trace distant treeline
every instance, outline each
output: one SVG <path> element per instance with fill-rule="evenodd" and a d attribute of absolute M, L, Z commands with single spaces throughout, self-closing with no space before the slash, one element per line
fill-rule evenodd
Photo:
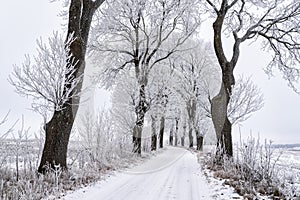
<path fill-rule="evenodd" d="M 296 144 L 273 144 L 272 147 L 275 148 L 300 148 L 300 143 Z"/>

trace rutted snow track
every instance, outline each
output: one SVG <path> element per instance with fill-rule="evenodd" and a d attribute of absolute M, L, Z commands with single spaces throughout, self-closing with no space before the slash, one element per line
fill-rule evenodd
<path fill-rule="evenodd" d="M 127 171 L 120 172 L 105 180 L 98 183 L 94 186 L 86 189 L 82 189 L 66 196 L 65 200 L 114 200 L 136 200 L 140 199 L 147 200 L 202 200 L 213 199 L 213 190 L 209 186 L 205 178 L 201 173 L 200 165 L 197 162 L 197 157 L 185 149 L 172 147 L 167 147 L 166 151 L 152 158 L 141 165 L 133 168 Z"/>

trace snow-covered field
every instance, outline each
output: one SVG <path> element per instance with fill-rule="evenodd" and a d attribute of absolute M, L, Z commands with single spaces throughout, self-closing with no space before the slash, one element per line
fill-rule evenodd
<path fill-rule="evenodd" d="M 166 200 L 170 199 L 175 200 L 192 200 L 227 199 L 239 199 L 239 196 L 233 192 L 233 189 L 222 185 L 222 181 L 212 180 L 208 181 L 207 177 L 204 175 L 200 165 L 197 160 L 197 155 L 183 148 L 167 147 L 167 149 L 162 153 L 155 156 L 138 166 L 125 170 L 116 172 L 105 180 L 97 183 L 95 185 L 89 186 L 68 194 L 62 199 L 67 200 L 133 200 L 137 199 L 150 200 Z"/>
<path fill-rule="evenodd" d="M 282 152 L 282 153 L 279 160 L 279 165 L 291 167 L 300 171 L 300 149 L 286 149 L 282 150 L 277 150 L 281 152 L 276 152 L 278 153 Z"/>

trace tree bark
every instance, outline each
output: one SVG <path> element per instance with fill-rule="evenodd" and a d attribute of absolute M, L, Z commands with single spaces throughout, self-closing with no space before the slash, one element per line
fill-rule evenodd
<path fill-rule="evenodd" d="M 231 157 L 233 156 L 232 145 L 232 125 L 228 118 L 227 113 L 228 104 L 231 96 L 232 88 L 234 86 L 235 82 L 233 71 L 238 59 L 239 55 L 239 46 L 241 42 L 236 36 L 234 45 L 232 58 L 229 62 L 225 55 L 222 42 L 222 28 L 225 17 L 229 8 L 227 2 L 228 1 L 222 1 L 221 7 L 219 11 L 217 11 L 217 17 L 213 24 L 214 36 L 214 48 L 220 67 L 222 71 L 222 82 L 220 91 L 218 95 L 212 99 L 211 105 L 212 117 L 213 122 L 215 129 L 217 137 L 217 152 L 221 159 L 225 155 Z"/>
<path fill-rule="evenodd" d="M 196 104 L 196 99 L 192 99 L 192 98 L 188 100 L 186 104 L 187 104 L 188 121 L 189 127 L 189 147 L 192 148 L 193 146 L 193 137 L 192 132 L 193 134 L 193 129 L 195 121 L 196 109 L 197 109 Z"/>
<path fill-rule="evenodd" d="M 169 145 L 173 145 L 174 137 L 174 135 L 173 124 L 170 130 L 169 141 Z"/>
<path fill-rule="evenodd" d="M 141 143 L 142 127 L 137 125 L 136 124 L 136 129 L 135 134 L 137 134 L 133 136 L 133 153 L 138 153 L 136 154 L 141 155 Z"/>
<path fill-rule="evenodd" d="M 135 128 L 133 139 L 134 143 L 133 152 L 138 154 L 141 155 L 141 140 L 144 123 L 145 114 L 146 114 L 148 107 L 146 100 L 145 91 L 145 85 L 143 84 L 140 85 L 139 96 L 139 102 L 137 107 L 136 108 L 136 116 L 137 116 Z"/>
<path fill-rule="evenodd" d="M 67 157 L 67 152 L 69 140 L 72 128 L 77 112 L 79 106 L 80 98 L 70 98 L 63 106 L 63 110 L 55 111 L 50 121 L 46 125 L 45 129 L 46 135 L 45 142 L 40 164 L 38 168 L 38 173 L 45 173 L 48 167 L 54 168 L 54 165 L 58 165 L 63 169 L 67 169 L 67 165 L 66 161 Z M 76 71 L 74 74 L 75 77 L 80 77 L 84 73 L 85 65 L 85 57 L 89 32 L 93 16 L 96 9 L 102 4 L 104 0 L 93 1 L 89 0 L 84 1 L 78 0 L 72 0 L 69 9 L 69 16 L 67 37 L 66 41 L 72 36 L 72 41 L 69 47 L 70 51 L 67 60 L 67 64 L 66 69 L 73 65 Z M 81 92 L 82 82 L 77 85 L 77 92 Z M 65 84 L 65 92 L 67 92 L 71 85 Z"/>
<path fill-rule="evenodd" d="M 189 147 L 192 148 L 193 146 L 193 137 L 192 132 L 193 134 L 193 129 L 191 126 L 189 129 Z"/>
<path fill-rule="evenodd" d="M 211 107 L 212 119 L 216 133 L 217 139 L 217 154 L 220 158 L 224 156 L 225 155 L 231 156 L 233 155 L 232 148 L 232 138 L 231 134 L 232 126 L 228 118 L 227 113 L 227 107 L 229 100 L 229 96 L 225 89 L 223 82 L 220 91 L 217 96 L 214 97 L 211 102 Z"/>
<path fill-rule="evenodd" d="M 183 148 L 185 144 L 185 140 L 186 128 L 186 122 L 183 126 L 183 136 L 181 138 L 181 146 L 183 146 Z"/>
<path fill-rule="evenodd" d="M 228 118 L 229 117 L 226 117 L 224 125 L 222 130 L 222 134 L 221 143 L 220 141 L 218 142 L 219 146 L 223 144 L 224 154 L 231 157 L 233 156 L 233 152 L 232 135 L 232 125 Z"/>
<path fill-rule="evenodd" d="M 169 145 L 173 146 L 173 135 L 170 134 L 169 139 Z"/>
<path fill-rule="evenodd" d="M 175 121 L 175 146 L 179 145 L 178 144 L 178 136 L 179 122 L 179 118 L 176 118 Z"/>
<path fill-rule="evenodd" d="M 157 148 L 157 140 L 156 125 L 156 118 L 153 116 L 151 116 L 151 121 L 152 119 L 151 124 L 152 129 L 151 142 L 151 151 L 155 151 Z"/>
<path fill-rule="evenodd" d="M 160 125 L 159 138 L 159 147 L 162 148 L 163 148 L 163 142 L 164 130 L 165 122 L 165 118 L 166 117 L 162 116 L 160 121 Z"/>
<path fill-rule="evenodd" d="M 196 130 L 197 143 L 197 147 L 196 150 L 201 151 L 203 150 L 203 136 L 199 134 L 199 132 L 200 131 Z"/>
<path fill-rule="evenodd" d="M 197 140 L 197 150 L 199 151 L 203 151 L 203 137 L 198 137 Z"/>
<path fill-rule="evenodd" d="M 203 151 L 203 137 L 201 136 L 199 137 L 197 137 L 197 150 L 199 151 Z"/>
<path fill-rule="evenodd" d="M 185 144 L 184 140 L 185 142 L 185 136 L 182 136 L 181 139 L 181 145 L 183 148 Z"/>

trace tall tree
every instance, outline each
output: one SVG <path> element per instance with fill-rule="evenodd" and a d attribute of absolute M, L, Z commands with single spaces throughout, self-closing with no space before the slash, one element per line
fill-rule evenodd
<path fill-rule="evenodd" d="M 213 13 L 214 21 L 213 26 L 214 36 L 214 48 L 222 73 L 222 79 L 221 88 L 218 95 L 212 99 L 212 118 L 217 135 L 218 147 L 224 150 L 221 156 L 226 155 L 233 156 L 232 143 L 232 124 L 228 118 L 227 111 L 230 98 L 235 81 L 233 73 L 238 61 L 240 53 L 240 48 L 241 44 L 248 40 L 260 41 L 264 40 L 265 49 L 272 51 L 273 58 L 267 68 L 268 72 L 272 72 L 272 68 L 276 67 L 281 71 L 291 87 L 296 90 L 294 86 L 293 82 L 299 78 L 300 71 L 297 65 L 300 61 L 300 25 L 300 2 L 293 0 L 264 0 L 260 1 L 254 0 L 205 0 L 208 10 Z M 230 59 L 226 56 L 224 49 L 224 42 L 222 38 L 224 32 L 233 38 L 232 51 L 232 55 Z"/>
<path fill-rule="evenodd" d="M 204 137 L 208 130 L 208 123 L 207 119 L 209 119 L 202 113 L 198 113 L 198 115 L 196 117 L 196 122 L 194 124 L 195 127 L 194 127 L 196 135 L 197 146 L 196 149 L 200 151 L 204 150 L 203 149 L 203 145 Z"/>
<path fill-rule="evenodd" d="M 104 69 L 104 75 L 101 79 L 111 84 L 111 79 L 115 79 L 117 75 L 121 74 L 122 69 L 134 68 L 136 78 L 138 85 L 139 98 L 135 109 L 136 113 L 136 124 L 133 133 L 134 152 L 141 154 L 141 140 L 145 117 L 146 112 L 150 109 L 146 96 L 149 79 L 149 74 L 154 67 L 159 63 L 165 60 L 173 54 L 177 52 L 179 47 L 191 36 L 199 25 L 199 18 L 195 17 L 196 1 L 167 0 L 155 1 L 142 0 L 138 1 L 134 0 L 109 0 L 106 7 L 99 12 L 100 18 L 95 26 L 93 34 L 93 48 L 101 53 L 100 56 L 104 55 L 108 58 L 104 66 L 110 66 Z"/>
<path fill-rule="evenodd" d="M 49 39 L 50 48 L 41 42 L 38 43 L 39 47 L 38 55 L 35 59 L 35 64 L 31 64 L 29 56 L 26 60 L 21 68 L 16 66 L 13 75 L 16 79 L 10 78 L 10 82 L 14 85 L 19 93 L 28 96 L 33 96 L 35 100 L 42 99 L 47 102 L 47 106 L 51 105 L 51 108 L 48 107 L 48 111 L 52 111 L 53 114 L 50 120 L 46 123 L 45 128 L 46 135 L 45 142 L 40 164 L 38 168 L 38 172 L 45 173 L 48 167 L 54 168 L 54 165 L 60 165 L 63 169 L 67 169 L 67 151 L 70 135 L 77 112 L 80 101 L 80 93 L 82 86 L 82 79 L 85 67 L 85 56 L 87 49 L 87 45 L 92 19 L 95 12 L 105 0 L 87 0 L 83 1 L 79 0 L 71 0 L 68 15 L 69 17 L 67 34 L 65 42 L 61 42 L 56 34 L 53 39 Z"/>
<path fill-rule="evenodd" d="M 149 111 L 151 116 L 152 124 L 151 144 L 151 149 L 154 150 L 157 148 L 157 141 L 159 137 L 159 147 L 163 149 L 163 140 L 165 128 L 165 124 L 166 120 L 165 120 L 169 106 L 171 90 L 170 92 L 170 86 L 172 83 L 172 70 L 164 65 L 160 67 L 156 68 L 150 74 L 151 80 L 147 90 L 149 91 L 148 95 L 150 98 L 150 109 Z M 157 128 L 159 134 L 157 134 Z M 160 121 L 159 126 L 157 125 Z"/>
<path fill-rule="evenodd" d="M 66 68 L 67 63 L 66 59 L 67 55 L 70 50 L 70 45 L 73 40 L 71 37 L 65 43 L 63 38 L 56 33 L 53 37 L 49 38 L 49 44 L 47 45 L 40 40 L 38 42 L 38 53 L 32 61 L 31 57 L 27 56 L 25 61 L 22 66 L 15 65 L 13 73 L 9 78 L 10 83 L 14 86 L 19 94 L 33 97 L 33 101 L 32 105 L 33 109 L 43 115 L 45 123 L 44 128 L 46 127 L 46 133 L 47 131 L 47 127 L 46 120 L 54 113 L 58 113 L 65 109 L 65 105 L 73 98 L 78 98 L 81 93 L 76 90 L 82 80 L 82 76 L 75 77 L 76 70 L 75 65 L 71 64 Z M 56 164 L 61 164 L 57 160 Z M 64 87 L 68 84 L 68 88 Z M 59 151 L 63 149 L 56 149 Z"/>
<path fill-rule="evenodd" d="M 59 164 L 62 168 L 67 169 L 67 151 L 70 135 L 77 112 L 80 101 L 79 97 L 75 98 L 71 98 L 63 104 L 64 109 L 55 112 L 50 120 L 46 125 L 46 136 L 45 143 L 41 160 L 38 170 L 39 172 L 44 173 L 46 169 L 45 166 L 49 164 L 52 168 L 54 164 Z M 74 77 L 80 76 L 84 73 L 85 65 L 85 57 L 87 49 L 87 44 L 92 20 L 95 12 L 105 0 L 87 0 L 83 1 L 79 0 L 71 0 L 69 8 L 69 18 L 68 23 L 67 38 L 72 38 L 69 54 L 67 57 L 67 65 L 64 67 L 68 68 L 73 65 L 75 70 Z M 64 84 L 65 92 L 71 87 L 69 84 Z M 80 92 L 82 84 L 80 82 L 76 89 Z"/>
<path fill-rule="evenodd" d="M 209 45 L 199 41 L 193 40 L 189 40 L 189 45 L 195 47 L 181 55 L 179 59 L 174 60 L 174 66 L 177 70 L 178 81 L 176 91 L 180 94 L 181 98 L 185 103 L 185 106 L 187 115 L 187 119 L 189 130 L 188 129 L 189 141 L 189 147 L 193 147 L 193 140 L 194 142 L 193 132 L 197 132 L 196 131 L 195 127 L 197 127 L 197 119 L 202 112 L 201 107 L 198 105 L 203 95 L 201 92 L 203 78 L 212 72 L 208 70 L 212 70 L 214 65 L 216 65 L 211 57 L 213 54 L 212 50 Z"/>
<path fill-rule="evenodd" d="M 134 130 L 135 122 L 135 108 L 137 103 L 138 95 L 136 89 L 138 86 L 134 77 L 134 73 L 131 71 L 127 71 L 129 72 L 124 73 L 122 77 L 121 77 L 116 81 L 114 89 L 112 91 L 111 100 L 112 104 L 111 108 L 112 112 L 112 123 L 115 124 L 115 128 L 118 132 L 128 136 L 128 137 L 132 137 L 132 131 Z"/>

